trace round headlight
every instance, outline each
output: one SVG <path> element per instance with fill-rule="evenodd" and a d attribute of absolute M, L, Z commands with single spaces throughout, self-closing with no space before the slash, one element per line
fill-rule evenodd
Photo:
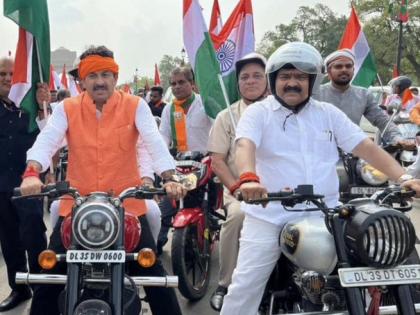
<path fill-rule="evenodd" d="M 112 311 L 110 306 L 105 302 L 101 300 L 95 299 L 89 299 L 91 300 L 86 300 L 80 303 L 75 309 L 74 314 L 77 315 L 112 315 Z"/>
<path fill-rule="evenodd" d="M 84 247 L 88 249 L 98 250 L 99 249 L 104 249 L 112 245 L 117 239 L 120 227 L 120 221 L 116 209 L 112 206 L 108 204 L 96 203 L 86 203 L 79 208 L 74 216 L 72 226 L 73 234 L 77 242 Z"/>
<path fill-rule="evenodd" d="M 355 212 L 346 224 L 345 233 L 345 242 L 350 255 L 364 265 L 376 267 L 391 267 L 403 263 L 415 248 L 415 229 L 409 218 L 402 213 L 389 207 L 376 205 L 372 200 L 366 199 L 358 199 L 351 201 L 355 206 Z"/>
<path fill-rule="evenodd" d="M 388 179 L 388 177 L 383 173 L 376 169 L 365 161 L 361 159 L 360 158 L 357 162 L 356 169 L 358 173 L 361 177 L 363 181 L 370 185 L 374 186 L 378 186 L 384 184 Z"/>

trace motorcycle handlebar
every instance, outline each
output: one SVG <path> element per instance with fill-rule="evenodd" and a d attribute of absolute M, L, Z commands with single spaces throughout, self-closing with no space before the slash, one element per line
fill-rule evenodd
<path fill-rule="evenodd" d="M 69 182 L 63 182 L 58 182 L 55 184 L 51 184 L 43 186 L 40 194 L 28 195 L 23 196 L 19 187 L 15 188 L 14 187 L 12 200 L 28 198 L 35 198 L 40 197 L 47 196 L 51 198 L 55 198 L 60 197 L 64 195 L 71 195 L 75 198 L 81 197 L 77 189 L 70 187 Z M 118 197 L 122 200 L 129 198 L 146 199 L 153 199 L 154 196 L 159 195 L 166 195 L 165 189 L 161 188 L 137 187 L 132 187 L 123 191 Z"/>

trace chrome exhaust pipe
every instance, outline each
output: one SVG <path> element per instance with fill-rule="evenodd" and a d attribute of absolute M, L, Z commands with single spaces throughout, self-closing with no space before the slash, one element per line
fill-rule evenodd
<path fill-rule="evenodd" d="M 58 284 L 65 285 L 67 281 L 67 275 L 51 274 L 34 274 L 18 272 L 17 271 L 15 279 L 17 284 Z M 178 276 L 153 277 L 149 277 L 130 277 L 138 287 L 142 286 L 155 287 L 167 287 L 178 288 Z M 98 279 L 88 278 L 83 280 L 87 283 L 110 283 L 110 279 Z M 125 278 L 124 281 L 125 285 L 130 285 L 130 281 Z"/>

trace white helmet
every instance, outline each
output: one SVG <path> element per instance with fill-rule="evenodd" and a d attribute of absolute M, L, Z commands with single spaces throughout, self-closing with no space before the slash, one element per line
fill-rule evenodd
<path fill-rule="evenodd" d="M 324 75 L 324 68 L 322 56 L 313 46 L 303 42 L 292 42 L 280 46 L 269 58 L 266 67 L 266 72 L 268 77 L 271 94 L 276 95 L 275 86 L 275 82 L 278 71 L 287 65 L 290 65 L 298 70 L 310 75 L 310 80 L 309 95 L 311 95 L 313 90 L 321 83 Z"/>
<path fill-rule="evenodd" d="M 254 63 L 259 64 L 263 67 L 264 71 L 266 66 L 267 61 L 265 57 L 259 53 L 253 52 L 244 56 L 235 63 L 236 76 L 238 77 L 243 67 L 247 64 Z"/>

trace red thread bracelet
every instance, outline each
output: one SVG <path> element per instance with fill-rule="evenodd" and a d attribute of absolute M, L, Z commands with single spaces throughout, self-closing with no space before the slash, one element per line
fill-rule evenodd
<path fill-rule="evenodd" d="M 240 181 L 241 183 L 252 182 L 256 182 L 260 183 L 260 179 L 255 173 L 251 172 L 245 172 L 240 175 Z"/>
<path fill-rule="evenodd" d="M 241 184 L 241 182 L 240 181 L 236 182 L 233 186 L 232 185 L 229 189 L 231 195 L 233 195 L 236 190 L 239 189 L 239 188 Z"/>
<path fill-rule="evenodd" d="M 40 172 L 33 166 L 28 166 L 22 176 L 22 179 L 29 177 L 35 177 L 39 178 L 40 176 L 39 177 Z"/>

